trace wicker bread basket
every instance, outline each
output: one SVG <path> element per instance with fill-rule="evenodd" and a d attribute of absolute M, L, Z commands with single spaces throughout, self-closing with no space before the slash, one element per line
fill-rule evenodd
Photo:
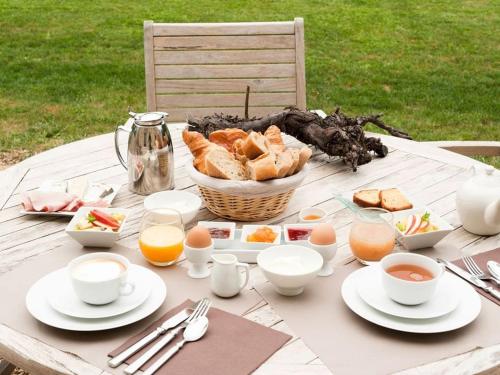
<path fill-rule="evenodd" d="M 193 166 L 191 160 L 186 163 L 186 169 L 189 175 L 197 185 L 200 191 L 202 198 L 207 209 L 216 215 L 230 220 L 252 222 L 266 220 L 277 216 L 285 210 L 295 190 L 301 183 L 308 173 L 308 169 L 307 165 L 295 175 L 289 177 L 260 182 L 256 181 L 237 181 L 220 179 L 207 176 L 197 171 Z"/>

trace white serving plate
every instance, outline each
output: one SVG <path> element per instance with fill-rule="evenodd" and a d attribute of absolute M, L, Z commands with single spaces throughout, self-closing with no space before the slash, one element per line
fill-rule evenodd
<path fill-rule="evenodd" d="M 23 209 L 24 210 L 20 210 L 21 215 L 22 214 L 30 215 L 47 216 L 54 216 L 71 217 L 75 215 L 77 211 L 67 212 L 69 211 L 49 212 L 27 211 Z M 106 184 L 109 185 L 113 190 L 113 192 L 107 196 L 102 199 L 107 202 L 110 205 L 118 193 L 122 185 L 118 184 Z M 93 183 L 89 183 L 90 186 Z"/>
<path fill-rule="evenodd" d="M 367 271 L 362 273 L 358 278 L 357 291 L 360 297 L 370 306 L 384 313 L 399 317 L 413 319 L 425 319 L 434 318 L 448 314 L 457 308 L 460 298 L 454 291 L 460 291 L 462 285 L 457 285 L 461 280 L 454 277 L 448 272 L 445 272 L 438 284 L 434 296 L 428 301 L 419 305 L 409 306 L 398 303 L 390 299 L 383 288 L 381 272 L 386 272 L 381 269 L 379 263 L 366 268 L 372 272 Z"/>
<path fill-rule="evenodd" d="M 276 245 L 272 243 L 266 244 L 260 244 L 264 246 L 258 250 L 254 247 L 250 246 L 250 244 L 241 242 L 242 230 L 236 228 L 234 240 L 230 241 L 224 248 L 217 247 L 215 244 L 214 254 L 231 254 L 235 255 L 240 262 L 251 263 L 257 263 L 257 255 L 264 249 Z"/>
<path fill-rule="evenodd" d="M 466 282 L 451 274 L 448 276 L 456 279 L 457 288 L 451 293 L 456 293 L 460 299 L 459 306 L 449 314 L 439 317 L 427 319 L 411 319 L 398 317 L 383 313 L 373 308 L 363 301 L 357 291 L 357 284 L 367 273 L 372 271 L 369 267 L 365 267 L 351 273 L 344 281 L 342 285 L 341 292 L 344 301 L 351 310 L 361 317 L 377 325 L 394 330 L 413 333 L 437 333 L 450 331 L 458 329 L 467 325 L 476 319 L 480 312 L 481 308 L 481 300 L 479 294 Z"/>
<path fill-rule="evenodd" d="M 66 330 L 77 331 L 98 331 L 111 329 L 128 325 L 138 321 L 150 315 L 158 309 L 163 303 L 167 293 L 167 289 L 163 280 L 153 272 L 143 267 L 132 265 L 131 268 L 136 268 L 149 275 L 149 282 L 151 286 L 151 294 L 143 304 L 127 313 L 107 318 L 90 319 L 76 318 L 62 314 L 53 309 L 50 305 L 47 298 L 47 290 L 51 288 L 57 288 L 62 276 L 61 269 L 53 272 L 43 277 L 34 284 L 29 290 L 26 296 L 25 302 L 28 310 L 32 316 L 41 322 L 50 326 Z M 67 270 L 63 267 L 63 271 Z"/>

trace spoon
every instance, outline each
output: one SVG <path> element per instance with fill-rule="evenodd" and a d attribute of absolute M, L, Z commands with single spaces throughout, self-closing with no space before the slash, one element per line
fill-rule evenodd
<path fill-rule="evenodd" d="M 488 260 L 487 265 L 488 270 L 495 280 L 496 280 L 498 286 L 500 283 L 500 263 L 493 261 L 489 261 Z"/>
<path fill-rule="evenodd" d="M 185 343 L 196 341 L 202 338 L 206 332 L 208 328 L 208 319 L 204 316 L 203 316 L 194 320 L 188 325 L 184 331 L 183 338 L 180 342 L 176 344 L 163 355 L 146 370 L 142 375 L 152 375 L 161 367 L 183 347 Z"/>

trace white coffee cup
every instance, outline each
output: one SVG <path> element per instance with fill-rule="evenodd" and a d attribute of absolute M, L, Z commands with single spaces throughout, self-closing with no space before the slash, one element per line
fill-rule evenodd
<path fill-rule="evenodd" d="M 433 259 L 419 254 L 409 253 L 396 253 L 385 256 L 380 262 L 381 270 L 382 284 L 388 296 L 393 300 L 399 303 L 407 305 L 415 305 L 423 303 L 429 300 L 434 294 L 439 281 L 444 272 L 444 267 Z M 386 270 L 390 267 L 403 264 L 419 266 L 427 270 L 432 274 L 433 278 L 425 281 L 410 281 L 401 279 L 391 275 Z"/>
<path fill-rule="evenodd" d="M 127 282 L 128 270 L 130 266 L 128 259 L 120 255 L 104 252 L 98 252 L 87 254 L 74 259 L 68 265 L 68 272 L 76 295 L 83 301 L 90 304 L 99 305 L 107 304 L 112 302 L 121 296 L 128 295 L 134 292 L 135 286 L 133 283 Z"/>

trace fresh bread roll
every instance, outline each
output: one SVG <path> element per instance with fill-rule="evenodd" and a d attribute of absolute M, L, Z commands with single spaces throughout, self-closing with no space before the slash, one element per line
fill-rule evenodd
<path fill-rule="evenodd" d="M 296 173 L 301 170 L 310 158 L 312 154 L 312 150 L 309 147 L 305 146 L 304 147 L 300 149 L 299 156 L 299 162 L 295 172 Z"/>
<path fill-rule="evenodd" d="M 259 157 L 253 160 L 249 160 L 246 165 L 247 170 L 249 178 L 256 181 L 261 181 L 270 179 L 278 177 L 278 168 L 276 164 L 276 154 L 270 152 L 260 155 Z"/>
<path fill-rule="evenodd" d="M 282 152 L 280 152 L 276 154 L 276 165 L 278 169 L 278 173 L 277 178 L 281 178 L 285 177 L 292 167 L 294 161 L 291 153 L 290 150 L 285 150 Z"/>
<path fill-rule="evenodd" d="M 294 174 L 299 164 L 300 156 L 300 151 L 299 149 L 295 149 L 291 148 L 293 149 L 288 149 L 292 155 L 293 163 L 289 171 L 287 172 L 286 176 L 290 176 Z"/>
<path fill-rule="evenodd" d="M 245 169 L 242 163 L 238 160 L 236 160 L 232 154 L 224 148 L 210 150 L 206 155 L 205 161 L 207 173 L 208 176 L 219 178 L 233 180 L 246 180 L 247 178 Z"/>
<path fill-rule="evenodd" d="M 353 196 L 353 202 L 362 207 L 380 207 L 381 203 L 380 198 L 380 191 L 377 189 L 367 189 L 356 192 Z"/>
<path fill-rule="evenodd" d="M 280 152 L 284 151 L 286 147 L 284 143 L 281 135 L 281 131 L 277 126 L 273 125 L 272 125 L 265 131 L 264 135 L 267 139 L 269 142 L 271 149 L 275 152 Z"/>
<path fill-rule="evenodd" d="M 412 203 L 396 188 L 381 190 L 379 194 L 381 207 L 389 211 L 397 211 L 409 209 L 413 208 Z"/>
<path fill-rule="evenodd" d="M 202 173 L 207 174 L 206 166 L 205 161 L 206 156 L 209 151 L 217 149 L 225 149 L 209 141 L 200 133 L 192 131 L 185 129 L 182 134 L 183 140 L 190 150 L 194 158 L 193 164 L 196 169 Z"/>
<path fill-rule="evenodd" d="M 269 144 L 267 139 L 261 133 L 255 132 L 251 132 L 247 138 L 243 142 L 241 148 L 244 154 L 249 160 L 253 160 L 269 151 Z"/>
<path fill-rule="evenodd" d="M 235 128 L 229 128 L 231 129 L 218 130 L 210 133 L 209 137 L 209 141 L 223 147 L 228 151 L 233 152 L 233 145 L 236 140 L 243 139 L 247 139 L 248 135 L 245 131 Z"/>

